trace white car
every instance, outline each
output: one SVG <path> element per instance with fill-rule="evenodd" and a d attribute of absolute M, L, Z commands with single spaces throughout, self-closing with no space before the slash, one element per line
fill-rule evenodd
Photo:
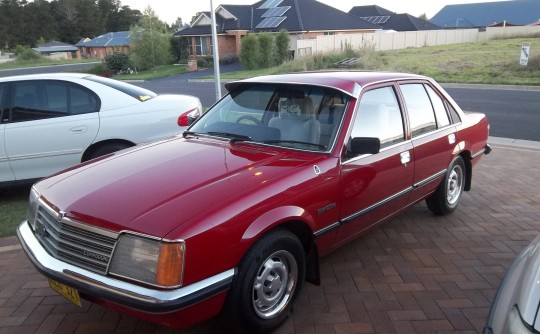
<path fill-rule="evenodd" d="M 181 134 L 191 120 L 199 116 L 202 110 L 201 102 L 198 97 L 183 95 L 159 95 L 151 91 L 120 81 L 93 75 L 78 73 L 53 73 L 0 78 L 0 184 L 40 178 L 74 165 L 108 153 L 139 144 Z"/>

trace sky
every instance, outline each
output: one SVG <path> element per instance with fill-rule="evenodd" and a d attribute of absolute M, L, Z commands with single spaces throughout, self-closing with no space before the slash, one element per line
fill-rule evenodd
<path fill-rule="evenodd" d="M 321 2 L 343 11 L 348 12 L 353 6 L 377 5 L 388 10 L 398 13 L 407 13 L 417 17 L 425 13 L 429 20 L 446 5 L 468 3 L 491 2 L 499 0 L 397 0 L 318 0 Z M 164 21 L 170 24 L 174 23 L 178 17 L 181 17 L 183 23 L 189 23 L 191 19 L 197 12 L 206 11 L 210 11 L 210 0 L 121 0 L 121 5 L 127 5 L 132 9 L 137 9 L 142 11 L 149 6 L 155 11 L 160 20 Z M 235 5 L 242 4 L 246 5 L 258 2 L 258 0 L 212 0 L 215 9 L 222 4 Z"/>

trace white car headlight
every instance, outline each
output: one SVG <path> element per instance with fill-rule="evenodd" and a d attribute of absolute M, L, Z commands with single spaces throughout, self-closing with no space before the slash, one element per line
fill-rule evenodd
<path fill-rule="evenodd" d="M 180 287 L 182 283 L 185 246 L 183 241 L 162 241 L 132 234 L 122 234 L 118 240 L 112 258 L 109 269 L 110 274 L 132 280 L 156 286 L 168 288 Z"/>

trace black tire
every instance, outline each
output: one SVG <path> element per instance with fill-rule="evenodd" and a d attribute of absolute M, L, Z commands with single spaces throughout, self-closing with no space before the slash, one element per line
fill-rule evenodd
<path fill-rule="evenodd" d="M 88 155 L 87 159 L 83 160 L 83 162 L 89 160 L 105 155 L 111 153 L 130 147 L 128 144 L 119 142 L 113 142 L 111 143 L 107 143 L 102 145 L 98 147 L 92 152 Z"/>
<path fill-rule="evenodd" d="M 286 320 L 291 311 L 304 283 L 305 275 L 305 252 L 298 238 L 293 234 L 285 230 L 280 229 L 271 232 L 255 243 L 251 249 L 246 253 L 238 268 L 238 272 L 229 291 L 222 316 L 226 326 L 231 333 L 264 333 L 274 330 Z"/>
<path fill-rule="evenodd" d="M 466 175 L 466 169 L 464 161 L 461 156 L 457 156 L 452 162 L 446 174 L 444 179 L 434 193 L 426 199 L 427 207 L 434 213 L 440 215 L 448 214 L 454 211 L 457 207 L 462 194 L 463 194 Z"/>

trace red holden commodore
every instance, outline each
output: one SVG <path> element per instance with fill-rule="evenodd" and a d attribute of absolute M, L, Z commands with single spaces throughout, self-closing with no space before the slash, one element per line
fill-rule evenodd
<path fill-rule="evenodd" d="M 26 253 L 37 269 L 49 279 L 51 287 L 76 304 L 83 298 L 116 310 L 168 326 L 183 327 L 221 313 L 223 321 L 236 332 L 268 332 L 279 326 L 290 313 L 304 283 L 319 284 L 318 259 L 390 217 L 424 199 L 435 214 L 448 214 L 457 208 L 462 192 L 470 190 L 472 170 L 482 155 L 489 153 L 487 119 L 483 114 L 465 113 L 435 81 L 427 77 L 403 73 L 321 72 L 257 77 L 227 84 L 229 93 L 198 119 L 180 136 L 124 150 L 74 167 L 40 181 L 31 190 L 28 217 L 18 228 L 18 236 Z"/>

